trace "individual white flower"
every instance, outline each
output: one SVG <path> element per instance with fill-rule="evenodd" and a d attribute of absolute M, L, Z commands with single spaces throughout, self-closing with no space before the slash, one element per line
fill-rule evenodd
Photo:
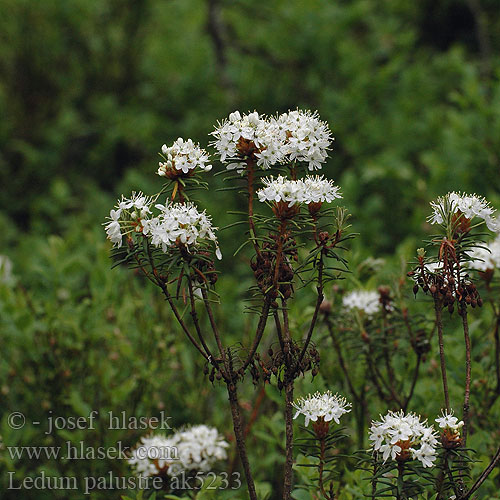
<path fill-rule="evenodd" d="M 161 434 L 143 437 L 132 451 L 128 462 L 134 470 L 136 475 L 140 477 L 156 476 L 162 473 L 170 474 L 170 469 L 174 464 L 178 462 L 178 450 L 177 448 L 178 440 L 175 436 L 169 437 Z"/>
<path fill-rule="evenodd" d="M 211 218 L 205 213 L 207 211 L 199 212 L 194 204 L 190 203 L 181 204 L 179 203 L 169 203 L 165 205 L 158 204 L 154 206 L 161 211 L 158 216 L 143 222 L 143 234 L 149 237 L 153 245 L 157 247 L 161 247 L 165 253 L 174 246 L 179 244 L 189 247 L 194 247 L 198 246 L 205 241 L 212 241 L 215 245 L 217 258 L 221 259 L 222 255 L 219 248 L 217 238 L 215 234 L 216 228 L 212 226 Z"/>
<path fill-rule="evenodd" d="M 173 476 L 177 475 L 185 471 L 194 470 L 204 472 L 209 472 L 216 462 L 228 458 L 226 449 L 230 446 L 222 437 L 215 428 L 204 425 L 196 425 L 176 432 L 175 437 L 179 460 L 169 469 L 169 474 Z"/>
<path fill-rule="evenodd" d="M 413 458 L 420 461 L 424 467 L 432 467 L 434 462 L 436 458 L 436 452 L 435 448 L 426 443 L 424 443 L 419 449 L 415 450 L 414 448 L 410 448 L 410 452 L 412 453 Z"/>
<path fill-rule="evenodd" d="M 382 306 L 380 302 L 380 295 L 375 291 L 355 290 L 345 295 L 342 300 L 344 308 L 348 310 L 358 310 L 364 312 L 369 318 L 382 311 Z"/>
<path fill-rule="evenodd" d="M 389 459 L 403 461 L 411 459 L 419 460 L 424 467 L 431 467 L 436 458 L 436 448 L 438 441 L 433 427 L 427 425 L 427 420 L 421 422 L 421 417 L 413 413 L 406 414 L 402 411 L 398 412 L 389 411 L 380 421 L 372 421 L 369 438 L 372 443 L 372 447 L 373 451 L 381 454 L 384 462 Z"/>
<path fill-rule="evenodd" d="M 339 187 L 334 185 L 333 181 L 326 179 L 321 176 L 308 176 L 304 179 L 294 180 L 287 179 L 286 177 L 280 175 L 277 177 L 263 178 L 264 187 L 256 191 L 260 202 L 286 202 L 290 206 L 303 203 L 307 204 L 314 203 L 330 202 L 337 198 L 341 198 L 339 191 Z"/>
<path fill-rule="evenodd" d="M 122 238 L 123 236 L 121 232 L 121 228 L 119 220 L 121 214 L 121 210 L 116 210 L 112 209 L 110 212 L 110 220 L 105 226 L 106 233 L 108 238 L 112 243 L 118 247 L 122 247 Z"/>
<path fill-rule="evenodd" d="M 320 418 L 325 422 L 334 421 L 339 425 L 339 419 L 342 415 L 351 411 L 351 404 L 346 401 L 347 400 L 337 394 L 333 395 L 329 390 L 322 394 L 318 392 L 305 398 L 298 399 L 293 405 L 297 410 L 294 419 L 302 413 L 305 417 L 305 426 L 308 426 L 310 421 L 315 422 Z"/>
<path fill-rule="evenodd" d="M 142 192 L 137 193 L 133 192 L 130 198 L 122 197 L 110 212 L 109 221 L 104 224 L 108 239 L 112 242 L 114 246 L 122 247 L 123 236 L 134 231 L 139 232 L 143 231 L 143 225 L 151 213 L 150 207 L 154 200 L 150 197 L 145 196 Z"/>
<path fill-rule="evenodd" d="M 448 429 L 454 432 L 457 432 L 463 427 L 464 423 L 463 421 L 459 421 L 457 417 L 453 416 L 453 409 L 449 412 L 446 410 L 442 410 L 442 416 L 434 420 L 439 424 L 439 427 L 443 429 Z"/>
<path fill-rule="evenodd" d="M 309 170 L 320 169 L 328 156 L 328 150 L 333 140 L 333 137 L 327 123 L 320 120 L 317 112 L 312 113 L 310 110 L 299 110 L 297 109 L 271 119 L 271 123 L 275 125 L 282 141 L 284 141 L 284 153 L 289 161 L 307 162 Z"/>
<path fill-rule="evenodd" d="M 169 148 L 164 144 L 162 147 L 162 155 L 165 162 L 159 162 L 158 175 L 163 176 L 167 176 L 172 175 L 177 176 L 179 172 L 186 174 L 198 167 L 202 170 L 209 171 L 212 167 L 209 163 L 210 159 L 208 153 L 197 144 L 193 143 L 191 139 L 184 140 L 183 138 L 178 138 Z"/>
<path fill-rule="evenodd" d="M 475 218 L 482 219 L 490 230 L 497 233 L 500 229 L 498 222 L 494 215 L 495 211 L 490 205 L 488 201 L 484 198 L 474 194 L 470 195 L 463 193 L 451 192 L 446 195 L 430 203 L 433 210 L 433 212 L 428 219 L 431 224 L 443 224 L 449 216 L 460 212 L 467 219 L 471 220 Z"/>
<path fill-rule="evenodd" d="M 493 270 L 496 268 L 500 268 L 500 236 L 497 236 L 497 238 L 488 244 L 483 245 L 480 247 L 475 247 L 470 254 L 471 260 L 468 264 L 469 267 L 476 270 L 484 272 L 488 270 Z"/>

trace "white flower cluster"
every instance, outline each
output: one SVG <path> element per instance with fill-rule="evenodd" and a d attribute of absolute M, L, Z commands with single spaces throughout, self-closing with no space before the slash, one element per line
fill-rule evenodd
<path fill-rule="evenodd" d="M 159 434 L 143 437 L 137 445 L 131 452 L 128 462 L 133 468 L 137 476 L 142 477 L 154 476 L 167 471 L 173 463 L 175 463 L 178 459 L 177 441 L 171 437 Z"/>
<path fill-rule="evenodd" d="M 344 308 L 348 310 L 358 310 L 364 312 L 369 318 L 382 311 L 382 305 L 380 302 L 380 295 L 375 291 L 355 290 L 345 295 L 342 300 Z"/>
<path fill-rule="evenodd" d="M 393 460 L 399 459 L 400 460 L 412 459 L 420 461 L 424 467 L 431 467 L 436 459 L 436 447 L 438 444 L 437 436 L 433 427 L 427 425 L 427 420 L 421 421 L 420 416 L 413 413 L 406 414 L 402 411 L 396 412 L 389 411 L 387 415 L 381 418 L 381 421 L 372 421 L 369 439 L 372 443 L 373 450 L 381 454 L 384 462 L 390 457 Z"/>
<path fill-rule="evenodd" d="M 279 136 L 266 118 L 255 111 L 251 113 L 241 115 L 239 111 L 235 111 L 226 119 L 219 123 L 211 134 L 216 138 L 211 144 L 215 147 L 220 156 L 221 161 L 225 163 L 229 160 L 231 161 L 225 168 L 242 170 L 244 166 L 240 163 L 232 160 L 240 160 L 253 152 L 258 159 L 257 164 L 263 168 L 268 168 L 272 165 L 282 162 L 284 158 Z"/>
<path fill-rule="evenodd" d="M 173 472 L 177 475 L 184 470 L 195 470 L 204 472 L 208 472 L 216 462 L 227 458 L 226 448 L 230 445 L 224 441 L 215 428 L 204 425 L 197 425 L 178 432 L 176 435 L 178 440 L 177 446 L 179 459 L 179 464 L 173 468 Z"/>
<path fill-rule="evenodd" d="M 458 212 L 462 213 L 464 217 L 470 220 L 477 218 L 484 220 L 488 229 L 497 233 L 500 229 L 498 222 L 494 215 L 495 211 L 490 205 L 488 201 L 484 198 L 476 195 L 468 195 L 463 193 L 451 192 L 443 197 L 439 197 L 436 201 L 431 202 L 431 206 L 433 210 L 432 214 L 429 218 L 430 224 L 443 224 L 446 216 L 450 214 L 454 214 Z"/>
<path fill-rule="evenodd" d="M 190 203 L 183 204 L 175 203 L 170 203 L 166 205 L 156 204 L 155 208 L 159 210 L 159 215 L 153 216 L 151 209 L 154 200 L 145 196 L 141 193 L 137 194 L 133 193 L 130 199 L 124 198 L 110 211 L 109 222 L 105 223 L 105 229 L 108 237 L 114 245 L 121 248 L 123 236 L 133 231 L 141 233 L 150 238 L 152 245 L 160 247 L 166 252 L 173 246 L 179 243 L 186 246 L 196 247 L 201 241 L 206 240 L 212 241 L 215 245 L 217 258 L 221 260 L 222 256 L 215 233 L 216 228 L 212 226 L 211 220 L 205 211 L 199 212 L 194 204 Z"/>
<path fill-rule="evenodd" d="M 143 221 L 143 233 L 151 238 L 151 242 L 154 246 L 161 247 L 164 252 L 167 252 L 169 248 L 178 243 L 188 246 L 197 246 L 201 240 L 211 240 L 215 245 L 217 258 L 221 259 L 222 256 L 215 233 L 216 228 L 213 227 L 210 218 L 205 211 L 199 212 L 194 204 L 190 203 L 183 204 L 177 203 L 170 203 L 166 205 L 157 204 L 155 207 L 160 210 L 159 216 Z"/>
<path fill-rule="evenodd" d="M 461 428 L 463 427 L 464 423 L 463 421 L 459 421 L 457 417 L 453 416 L 453 410 L 449 414 L 447 410 L 442 410 L 442 417 L 435 419 L 441 429 L 449 430 L 453 433 L 459 433 Z"/>
<path fill-rule="evenodd" d="M 468 264 L 470 268 L 480 271 L 494 270 L 496 268 L 500 268 L 500 235 L 497 238 L 488 244 L 481 247 L 477 247 L 470 253 L 471 260 Z"/>
<path fill-rule="evenodd" d="M 334 186 L 334 182 L 321 176 L 307 176 L 303 179 L 295 180 L 290 180 L 280 175 L 276 178 L 273 177 L 262 179 L 265 187 L 257 191 L 259 201 L 263 202 L 267 201 L 274 202 L 287 202 L 290 207 L 295 204 L 305 203 L 305 204 L 325 202 L 331 202 L 337 198 L 341 198 L 340 189 L 338 186 Z"/>
<path fill-rule="evenodd" d="M 313 113 L 309 111 L 295 110 L 281 115 L 276 119 L 271 119 L 271 125 L 276 124 L 279 132 L 284 141 L 284 153 L 289 160 L 308 163 L 309 170 L 321 169 L 321 164 L 325 162 L 328 156 L 328 150 L 333 138 L 327 123 L 320 120 L 317 112 Z"/>
<path fill-rule="evenodd" d="M 297 410 L 294 419 L 301 414 L 305 416 L 305 426 L 308 426 L 310 421 L 316 422 L 321 417 L 325 423 L 333 420 L 339 425 L 339 418 L 344 414 L 350 412 L 351 404 L 346 401 L 347 400 L 337 394 L 333 395 L 329 390 L 322 394 L 318 392 L 305 398 L 300 398 L 293 405 Z"/>
<path fill-rule="evenodd" d="M 162 155 L 165 160 L 164 162 L 159 162 L 158 175 L 162 176 L 166 176 L 168 172 L 176 171 L 181 171 L 185 174 L 199 166 L 200 170 L 209 171 L 212 167 L 208 162 L 210 161 L 209 154 L 197 144 L 193 143 L 192 139 L 185 140 L 179 137 L 169 148 L 164 144 L 162 147 Z"/>
<path fill-rule="evenodd" d="M 143 230 L 140 221 L 148 217 L 151 213 L 150 206 L 153 201 L 151 198 L 146 196 L 141 192 L 137 194 L 133 192 L 130 199 L 123 197 L 118 202 L 116 206 L 110 211 L 109 222 L 105 223 L 105 229 L 108 237 L 114 245 L 121 248 L 123 236 L 134 230 Z"/>
<path fill-rule="evenodd" d="M 295 161 L 307 163 L 309 170 L 320 169 L 328 155 L 328 150 L 333 138 L 327 124 L 319 119 L 317 112 L 313 113 L 309 111 L 295 110 L 278 116 L 269 118 L 261 115 L 255 111 L 251 113 L 241 115 L 239 111 L 232 112 L 228 118 L 218 123 L 212 134 L 216 139 L 211 143 L 216 149 L 223 163 L 228 163 L 227 169 L 236 169 L 241 172 L 245 167 L 241 162 L 252 153 L 257 159 L 257 165 L 265 169 L 287 161 Z"/>
<path fill-rule="evenodd" d="M 220 435 L 216 429 L 205 425 L 198 425 L 188 428 L 179 430 L 169 437 L 162 435 L 155 435 L 141 438 L 140 442 L 132 451 L 128 463 L 133 467 L 136 474 L 143 477 L 154 476 L 163 473 L 171 477 L 175 477 L 186 471 L 192 471 L 209 472 L 216 462 L 227 458 L 226 449 L 230 446 Z"/>

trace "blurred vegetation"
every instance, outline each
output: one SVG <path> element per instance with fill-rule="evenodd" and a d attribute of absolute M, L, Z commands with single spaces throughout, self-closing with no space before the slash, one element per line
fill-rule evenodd
<path fill-rule="evenodd" d="M 367 256 L 386 257 L 387 264 L 372 280 L 382 284 L 402 274 L 401 263 L 411 259 L 416 247 L 429 230 L 425 222 L 429 200 L 452 189 L 478 193 L 500 206 L 500 4 L 495 0 L 379 0 L 307 0 L 108 0 L 0 0 L 0 179 L 2 194 L 0 201 L 1 252 L 13 261 L 13 278 L 0 284 L 0 320 L 2 351 L 0 366 L 0 433 L 5 443 L 50 445 L 69 439 L 80 441 L 80 434 L 45 436 L 43 430 L 29 425 L 22 433 L 10 430 L 5 420 L 10 411 L 22 411 L 35 421 L 51 410 L 56 414 L 84 414 L 93 408 L 154 416 L 164 408 L 177 424 L 209 422 L 230 433 L 224 391 L 201 385 L 202 369 L 194 352 L 183 343 L 159 295 L 138 276 L 132 278 L 126 270 L 110 271 L 109 246 L 100 226 L 117 196 L 134 188 L 154 192 L 162 185 L 155 173 L 159 147 L 182 135 L 207 144 L 214 123 L 235 109 L 272 113 L 297 107 L 315 109 L 328 121 L 336 139 L 325 174 L 340 184 L 358 236 L 351 258 L 354 281 L 374 276 L 362 264 Z M 219 310 L 229 335 L 239 342 L 253 318 L 243 314 L 242 298 L 251 281 L 244 257 L 230 258 L 238 245 L 231 230 L 221 233 L 224 272 L 219 291 L 231 308 Z M 252 454 L 258 458 L 256 478 L 272 484 L 282 464 L 279 397 L 270 389 L 264 406 L 271 419 L 256 421 L 256 441 L 248 443 Z M 71 475 L 103 473 L 114 467 L 125 473 L 127 465 L 119 462 L 34 463 L 3 464 L 32 476 L 41 468 Z M 225 211 L 241 202 L 228 193 L 213 195 L 213 191 L 199 195 L 219 227 L 233 221 Z M 314 386 L 343 390 L 340 371 L 326 362 Z M 108 445 L 120 439 L 132 446 L 140 435 L 101 432 L 91 434 L 90 446 Z M 435 392 L 436 368 L 427 370 L 428 383 L 418 385 L 414 403 L 424 404 Z M 472 443 L 482 459 L 491 454 L 490 439 L 479 433 Z M 24 492 L 23 499 L 70 498 L 66 492 Z M 489 324 L 488 319 L 474 325 L 476 339 Z M 249 408 L 257 396 L 250 386 L 246 388 Z M 91 498 L 116 498 L 116 492 L 101 492 Z M 221 177 L 209 178 L 213 189 L 221 186 Z M 1 498 L 19 498 L 12 491 Z M 308 296 L 301 299 L 306 312 Z M 308 379 L 303 391 L 312 389 Z"/>

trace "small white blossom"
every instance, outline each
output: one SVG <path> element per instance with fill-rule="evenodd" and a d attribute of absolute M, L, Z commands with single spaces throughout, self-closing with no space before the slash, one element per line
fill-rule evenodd
<path fill-rule="evenodd" d="M 382 311 L 382 305 L 380 302 L 380 294 L 374 291 L 354 290 L 343 297 L 343 306 L 348 310 L 358 310 L 364 312 L 369 317 L 371 317 Z"/>
<path fill-rule="evenodd" d="M 409 449 L 412 454 L 413 458 L 420 461 L 424 467 L 432 467 L 434 462 L 436 458 L 436 452 L 435 448 L 424 442 L 421 447 L 418 449 L 411 448 Z"/>
<path fill-rule="evenodd" d="M 479 271 L 493 270 L 500 267 L 500 236 L 499 236 L 489 244 L 474 248 L 470 255 L 472 260 L 468 262 L 468 266 Z"/>
<path fill-rule="evenodd" d="M 165 253 L 173 246 L 179 243 L 188 247 L 196 247 L 202 242 L 207 240 L 213 242 L 216 248 L 216 256 L 220 259 L 222 255 L 219 248 L 217 238 L 215 234 L 216 228 L 212 226 L 211 219 L 205 211 L 199 212 L 194 204 L 190 203 L 183 204 L 177 203 L 170 203 L 166 205 L 158 204 L 154 207 L 161 211 L 159 215 L 143 222 L 143 234 L 150 237 L 152 244 L 157 247 L 161 247 Z"/>
<path fill-rule="evenodd" d="M 197 167 L 205 171 L 209 171 L 212 167 L 209 163 L 210 159 L 208 153 L 197 144 L 193 143 L 191 139 L 186 140 L 179 138 L 169 147 L 162 145 L 162 155 L 165 161 L 159 162 L 158 175 L 162 176 L 166 176 L 168 172 L 181 171 L 185 174 Z"/>
<path fill-rule="evenodd" d="M 294 419 L 302 413 L 305 417 L 305 426 L 308 426 L 310 421 L 316 422 L 321 417 L 326 422 L 333 420 L 339 425 L 339 419 L 342 415 L 351 411 L 351 404 L 346 401 L 347 400 L 337 394 L 333 395 L 329 390 L 322 394 L 318 392 L 305 398 L 298 399 L 293 405 L 297 410 Z"/>
<path fill-rule="evenodd" d="M 459 421 L 457 417 L 453 416 L 453 411 L 451 410 L 449 414 L 447 410 L 442 410 L 442 416 L 434 420 L 439 424 L 439 427 L 443 429 L 447 429 L 455 433 L 459 432 L 462 427 L 463 427 L 464 423 L 463 421 Z"/>
<path fill-rule="evenodd" d="M 433 427 L 427 425 L 427 421 L 421 421 L 421 417 L 413 413 L 405 415 L 403 411 L 395 412 L 390 411 L 379 421 L 373 421 L 370 428 L 369 440 L 372 441 L 372 447 L 373 451 L 381 454 L 384 462 L 390 458 L 393 460 L 406 460 L 411 458 L 420 461 L 424 467 L 431 467 L 436 458 L 436 448 L 438 441 Z"/>
<path fill-rule="evenodd" d="M 495 211 L 486 199 L 475 194 L 469 195 L 463 193 L 451 192 L 430 203 L 433 210 L 432 214 L 428 219 L 431 224 L 443 224 L 447 216 L 460 212 L 466 218 L 470 220 L 477 218 L 482 219 L 490 230 L 497 233 L 500 229 L 498 222 L 494 215 Z"/>

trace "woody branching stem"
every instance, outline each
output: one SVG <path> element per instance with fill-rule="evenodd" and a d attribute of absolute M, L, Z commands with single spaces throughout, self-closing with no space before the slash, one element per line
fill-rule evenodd
<path fill-rule="evenodd" d="M 244 471 L 251 500 L 257 500 L 255 487 L 246 450 L 245 437 L 239 405 L 237 389 L 237 381 L 232 366 L 227 360 L 226 353 L 223 347 L 207 294 L 206 289 L 202 287 L 202 292 L 203 300 L 211 326 L 219 351 L 222 360 L 224 364 L 224 370 L 222 374 L 226 383 L 233 422 L 233 426 L 238 452 Z M 189 281 L 189 290 L 192 313 L 192 318 L 203 344 L 209 355 L 209 360 L 215 362 L 212 355 L 203 339 L 196 311 L 193 289 L 191 281 Z"/>
<path fill-rule="evenodd" d="M 225 349 L 224 351 L 219 333 L 217 325 L 215 321 L 206 289 L 202 288 L 202 292 L 203 300 L 212 329 L 219 351 L 220 356 L 221 356 L 224 363 L 226 362 Z"/>
<path fill-rule="evenodd" d="M 318 265 L 318 274 L 317 295 L 317 299 L 315 309 L 313 315 L 306 338 L 296 366 L 300 366 L 301 363 L 307 351 L 308 346 L 311 340 L 312 335 L 315 327 L 320 309 L 322 303 L 324 298 L 323 289 L 323 256 L 321 252 Z"/>
<path fill-rule="evenodd" d="M 264 331 L 266 325 L 270 307 L 272 301 L 272 297 L 268 294 L 264 299 L 264 301 L 259 319 L 253 344 L 251 348 L 247 357 L 242 366 L 243 372 L 249 365 L 253 360 Z"/>
<path fill-rule="evenodd" d="M 464 334 L 466 353 L 466 359 L 465 368 L 466 372 L 464 396 L 463 415 L 464 427 L 463 425 L 462 443 L 465 448 L 466 444 L 469 423 L 469 404 L 470 396 L 471 374 L 471 345 L 467 315 L 467 311 L 465 307 L 460 312 L 462 319 Z"/>
<path fill-rule="evenodd" d="M 390 328 L 387 318 L 387 312 L 385 306 L 382 309 L 382 324 L 384 344 L 384 357 L 389 387 L 390 385 L 390 392 L 394 394 L 395 392 L 395 385 L 396 379 L 392 365 L 391 360 L 389 345 L 389 341 L 388 336 Z"/>
<path fill-rule="evenodd" d="M 412 381 L 410 388 L 410 390 L 406 398 L 402 407 L 403 411 L 407 412 L 406 411 L 408 407 L 410 401 L 413 395 L 417 380 L 418 380 L 419 372 L 421 363 L 422 355 L 419 351 L 417 354 L 417 358 L 413 376 Z"/>
<path fill-rule="evenodd" d="M 324 480 L 323 478 L 325 461 L 326 449 L 326 438 L 327 437 L 323 436 L 318 438 L 320 447 L 319 466 L 319 478 L 318 482 L 319 484 L 320 490 L 322 494 L 326 500 L 334 500 L 326 491 L 324 485 Z"/>
<path fill-rule="evenodd" d="M 437 329 L 438 333 L 439 347 L 440 359 L 441 371 L 443 386 L 445 405 L 446 410 L 450 412 L 449 392 L 448 387 L 446 367 L 445 359 L 444 346 L 443 334 L 442 311 L 442 300 L 435 297 L 434 300 L 436 320 Z"/>
<path fill-rule="evenodd" d="M 293 378 L 287 381 L 285 387 L 285 422 L 286 428 L 285 432 L 286 438 L 285 466 L 284 475 L 284 485 L 283 500 L 289 500 L 291 497 L 291 493 L 293 477 L 292 467 L 293 465 L 293 401 L 294 383 Z"/>
<path fill-rule="evenodd" d="M 399 500 L 406 500 L 406 496 L 404 492 L 404 462 L 398 462 L 398 475 L 397 480 L 396 495 L 396 499 Z"/>
<path fill-rule="evenodd" d="M 189 297 L 190 301 L 191 313 L 192 320 L 198 335 L 200 342 L 208 356 L 208 360 L 213 358 L 212 353 L 209 348 L 205 341 L 204 337 L 202 333 L 197 314 L 195 302 L 192 282 L 190 278 L 188 278 Z"/>
<path fill-rule="evenodd" d="M 250 467 L 246 450 L 245 438 L 239 406 L 236 384 L 231 381 L 227 384 L 228 393 L 232 416 L 234 433 L 235 435 L 238 451 L 245 475 L 247 483 L 248 492 L 251 500 L 257 500 L 257 496 L 254 482 Z"/>
<path fill-rule="evenodd" d="M 284 339 L 284 351 L 287 368 L 285 374 L 285 409 L 284 413 L 285 419 L 285 460 L 284 473 L 283 500 L 289 500 L 291 497 L 291 493 L 293 477 L 293 473 L 292 469 L 293 463 L 293 404 L 294 382 L 294 367 L 291 366 L 290 357 L 291 359 L 291 336 L 289 326 L 288 313 L 286 301 L 284 298 L 282 301 L 283 313 L 283 323 L 282 332 Z"/>
<path fill-rule="evenodd" d="M 474 484 L 470 489 L 462 498 L 463 500 L 467 500 L 471 498 L 474 493 L 476 492 L 496 466 L 500 463 L 500 446 L 495 455 L 488 466 L 486 468 L 481 474 Z"/>

